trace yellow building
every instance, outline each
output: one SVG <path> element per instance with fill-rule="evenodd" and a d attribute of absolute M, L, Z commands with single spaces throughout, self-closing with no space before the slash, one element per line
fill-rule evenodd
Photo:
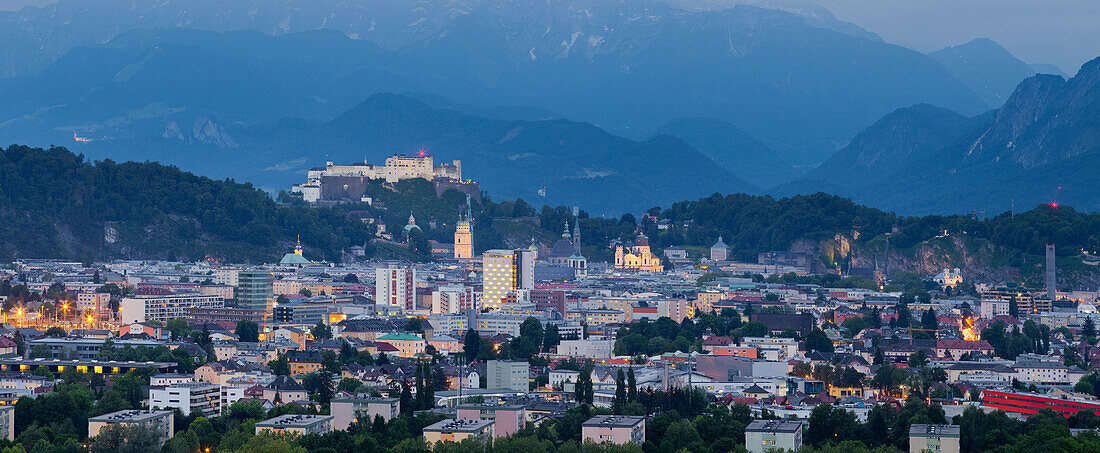
<path fill-rule="evenodd" d="M 622 245 L 617 245 L 615 255 L 615 268 L 648 272 L 663 272 L 663 266 L 660 259 L 651 253 L 650 247 L 646 236 L 642 234 L 634 244 L 624 248 Z"/>

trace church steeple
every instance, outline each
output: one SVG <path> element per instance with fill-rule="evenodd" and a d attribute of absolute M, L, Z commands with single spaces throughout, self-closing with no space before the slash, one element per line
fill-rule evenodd
<path fill-rule="evenodd" d="M 299 255 L 303 255 L 303 251 L 300 240 L 300 234 L 297 235 L 296 245 L 294 251 L 295 254 Z"/>
<path fill-rule="evenodd" d="M 568 221 L 566 221 L 564 225 L 564 229 L 562 234 L 562 238 L 568 240 L 571 236 L 570 234 Z"/>

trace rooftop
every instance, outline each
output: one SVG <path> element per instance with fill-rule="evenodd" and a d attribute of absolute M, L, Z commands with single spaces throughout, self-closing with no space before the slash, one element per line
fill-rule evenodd
<path fill-rule="evenodd" d="M 745 429 L 746 432 L 766 432 L 771 433 L 782 432 L 786 433 L 795 432 L 802 429 L 802 422 L 792 421 L 766 420 L 753 420 Z"/>
<path fill-rule="evenodd" d="M 292 428 L 299 427 L 304 428 L 313 426 L 317 424 L 332 420 L 334 417 L 330 415 L 315 415 L 293 414 L 287 414 L 256 423 L 256 427 L 283 428 Z"/>
<path fill-rule="evenodd" d="M 911 437 L 960 437 L 960 427 L 956 425 L 942 425 L 920 424 L 914 424 L 910 426 L 909 435 Z"/>
<path fill-rule="evenodd" d="M 423 428 L 423 431 L 448 432 L 476 432 L 494 424 L 496 422 L 492 419 L 480 419 L 457 420 L 447 419 Z"/>
<path fill-rule="evenodd" d="M 582 424 L 582 427 L 632 427 L 640 423 L 644 422 L 645 417 L 637 416 L 607 415 L 597 415 Z"/>
<path fill-rule="evenodd" d="M 89 418 L 89 422 L 103 422 L 110 423 L 133 422 L 143 422 L 165 416 L 170 416 L 174 413 L 170 411 L 138 410 L 124 410 Z"/>

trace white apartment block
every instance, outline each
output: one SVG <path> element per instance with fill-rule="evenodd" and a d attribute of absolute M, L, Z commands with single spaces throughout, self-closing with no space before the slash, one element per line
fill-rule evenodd
<path fill-rule="evenodd" d="M 145 296 L 143 295 L 123 298 L 120 305 L 120 323 L 125 324 L 143 322 L 149 320 L 165 323 L 171 319 L 185 317 L 185 311 L 189 308 L 225 308 L 224 298 L 217 295 L 209 295 L 197 293 L 186 293 L 184 294 Z"/>
<path fill-rule="evenodd" d="M 377 305 L 387 305 L 396 307 L 400 310 L 416 310 L 416 297 L 415 293 L 416 283 L 416 269 L 390 266 L 390 267 L 376 269 L 375 301 Z"/>
<path fill-rule="evenodd" d="M 194 411 L 200 412 L 207 417 L 213 417 L 220 414 L 222 406 L 221 388 L 216 384 L 201 382 L 182 383 L 158 389 L 150 389 L 150 408 L 168 410 L 177 407 L 186 417 Z"/>
<path fill-rule="evenodd" d="M 468 310 L 478 310 L 474 289 L 464 285 L 440 286 L 432 294 L 432 299 L 431 314 L 462 313 Z"/>

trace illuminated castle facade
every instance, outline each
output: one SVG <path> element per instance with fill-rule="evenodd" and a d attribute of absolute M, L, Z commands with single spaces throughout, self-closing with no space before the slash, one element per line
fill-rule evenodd
<path fill-rule="evenodd" d="M 625 247 L 621 244 L 616 244 L 614 269 L 621 269 L 648 272 L 663 272 L 663 266 L 660 259 L 651 253 L 650 247 L 646 236 L 642 235 L 632 244 Z"/>
<path fill-rule="evenodd" d="M 422 151 L 416 156 L 395 155 L 386 159 L 384 166 L 377 166 L 365 163 L 356 163 L 349 165 L 336 165 L 332 162 L 327 162 L 326 167 L 311 169 L 308 173 L 308 180 L 319 179 L 323 176 L 359 176 L 374 179 L 383 179 L 391 183 L 408 179 L 422 179 L 431 180 L 435 178 L 447 178 L 461 181 L 461 161 L 455 159 L 451 164 L 443 163 L 435 165 L 433 157 Z"/>

